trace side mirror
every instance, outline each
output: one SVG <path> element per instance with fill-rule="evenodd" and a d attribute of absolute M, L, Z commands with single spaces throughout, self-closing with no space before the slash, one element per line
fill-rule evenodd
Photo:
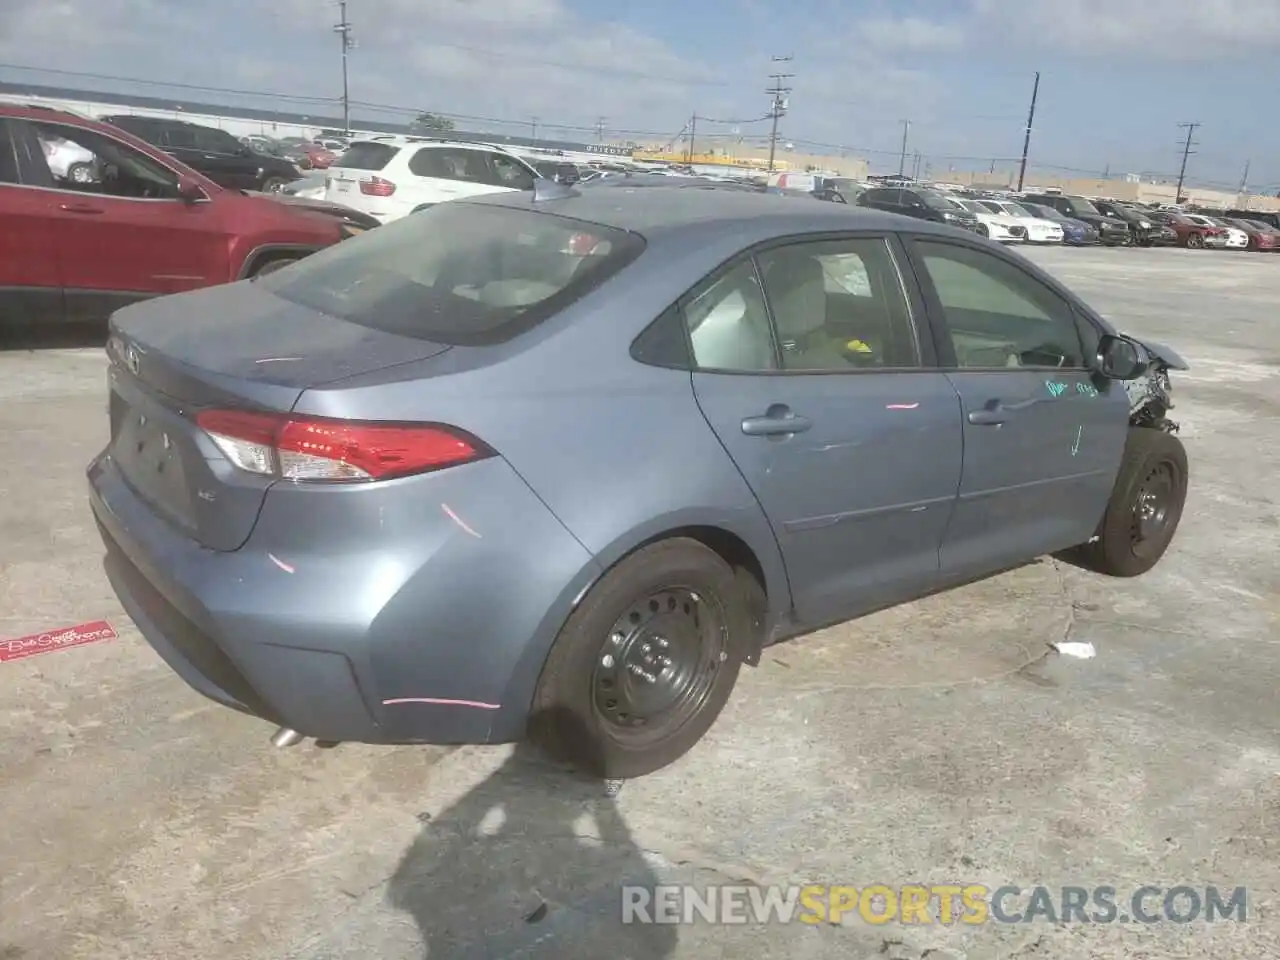
<path fill-rule="evenodd" d="M 185 203 L 192 204 L 199 202 L 206 199 L 204 191 L 198 183 L 186 177 L 184 177 L 179 180 L 177 189 L 179 196 Z"/>
<path fill-rule="evenodd" d="M 1124 381 L 1133 380 L 1145 373 L 1149 365 L 1145 350 L 1134 341 L 1126 337 L 1107 334 L 1102 336 L 1099 342 L 1096 363 L 1096 369 L 1098 373 L 1110 380 Z"/>

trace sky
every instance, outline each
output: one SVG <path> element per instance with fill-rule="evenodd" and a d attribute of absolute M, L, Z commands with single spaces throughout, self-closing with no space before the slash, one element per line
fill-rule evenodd
<path fill-rule="evenodd" d="M 1020 154 L 1035 72 L 1042 74 L 1031 146 L 1031 166 L 1046 170 L 1177 175 L 1186 122 L 1198 122 L 1187 177 L 1203 185 L 1238 186 L 1248 161 L 1250 187 L 1280 191 L 1280 125 L 1271 109 L 1280 86 L 1280 0 L 730 0 L 348 0 L 356 47 L 349 55 L 353 115 L 403 120 L 420 110 L 452 115 L 458 127 L 591 140 L 599 124 L 609 139 L 671 142 L 696 113 L 698 148 L 767 137 L 770 73 L 793 73 L 780 138 L 804 153 L 865 155 L 880 172 L 897 171 L 905 119 L 910 121 L 907 148 L 935 178 L 949 169 L 1007 169 Z M 337 5 L 323 0 L 0 0 L 0 79 L 269 107 L 270 101 L 229 91 L 279 94 L 281 109 L 316 112 L 342 95 Z M 152 81 L 145 85 L 73 76 L 70 72 Z"/>

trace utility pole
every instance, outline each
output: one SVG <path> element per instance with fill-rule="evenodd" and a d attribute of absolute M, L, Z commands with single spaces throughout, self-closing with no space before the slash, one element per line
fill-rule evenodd
<path fill-rule="evenodd" d="M 784 81 L 793 78 L 794 74 L 780 72 L 769 75 L 774 82 L 772 87 L 766 90 L 772 97 L 771 115 L 772 121 L 768 169 L 770 173 L 774 171 L 776 150 L 778 121 L 789 106 L 787 96 L 791 91 L 790 87 L 784 85 Z M 775 63 L 784 63 L 792 61 L 793 57 L 789 55 L 784 57 L 771 56 L 771 61 Z"/>
<path fill-rule="evenodd" d="M 595 128 L 597 142 L 603 142 L 606 117 L 600 116 L 597 120 Z"/>
<path fill-rule="evenodd" d="M 1192 152 L 1191 148 L 1193 145 L 1192 136 L 1196 128 L 1202 124 L 1199 122 L 1188 122 L 1177 124 L 1181 128 L 1185 128 L 1187 132 L 1183 149 L 1183 155 L 1176 190 L 1175 203 L 1180 204 L 1184 201 L 1182 191 L 1185 179 L 1185 175 L 1188 159 Z"/>
<path fill-rule="evenodd" d="M 900 159 L 900 164 L 898 174 L 902 178 L 905 174 L 905 169 L 907 150 L 908 135 L 911 123 L 911 120 L 902 120 L 903 132 Z"/>
<path fill-rule="evenodd" d="M 1036 71 L 1029 113 L 1025 133 L 1018 178 L 1017 189 L 1020 193 L 1023 188 L 1028 157 L 1031 135 L 1038 95 L 1038 89 L 1040 77 L 1040 73 Z"/>
<path fill-rule="evenodd" d="M 337 0 L 340 13 L 340 22 L 334 25 L 333 29 L 340 37 L 342 55 L 342 77 L 343 91 L 342 95 L 343 115 L 343 135 L 349 135 L 351 131 L 350 118 L 350 105 L 348 71 L 348 52 L 357 45 L 352 36 L 352 26 L 347 16 L 347 0 Z"/>
<path fill-rule="evenodd" d="M 532 117 L 530 122 L 531 132 L 531 139 L 537 139 L 538 125 L 540 119 L 536 116 Z"/>
<path fill-rule="evenodd" d="M 1246 160 L 1238 190 L 1239 202 L 1243 205 L 1243 209 L 1248 209 L 1247 205 L 1248 201 L 1247 188 L 1249 174 L 1251 162 L 1250 160 Z"/>
<path fill-rule="evenodd" d="M 919 179 L 920 168 L 922 161 L 922 157 L 919 151 L 914 151 L 914 158 L 912 179 Z"/>
<path fill-rule="evenodd" d="M 687 156 L 687 163 L 692 164 L 695 153 L 695 143 L 697 115 L 695 113 L 690 120 Z"/>

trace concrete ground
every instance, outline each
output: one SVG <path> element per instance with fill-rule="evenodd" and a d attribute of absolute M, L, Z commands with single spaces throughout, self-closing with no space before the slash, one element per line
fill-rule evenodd
<path fill-rule="evenodd" d="M 156 960 L 215 956 L 223 960 L 399 960 L 452 957 L 817 958 L 1256 958 L 1280 955 L 1280 506 L 1272 487 L 1280 475 L 1280 257 L 1173 250 L 1064 250 L 1030 252 L 1131 332 L 1175 344 L 1194 365 L 1174 383 L 1193 479 L 1176 544 L 1155 572 L 1133 581 L 1112 581 L 1050 562 L 771 649 L 758 669 L 745 671 L 733 700 L 707 740 L 679 764 L 607 796 L 603 784 L 578 781 L 507 748 L 270 750 L 266 726 L 206 703 L 168 672 L 123 616 L 100 571 L 98 542 L 83 495 L 82 467 L 105 439 L 105 373 L 96 349 L 0 353 L 0 640 L 106 617 L 120 638 L 0 665 L 0 957 L 4 960 Z M 810 883 L 1112 886 L 1126 894 L 1139 886 L 1248 887 L 1248 922 L 954 926 L 786 925 L 621 926 L 619 884 Z M 1066 638 L 1093 643 L 1098 657 L 1082 661 L 1050 652 L 1049 643 Z"/>

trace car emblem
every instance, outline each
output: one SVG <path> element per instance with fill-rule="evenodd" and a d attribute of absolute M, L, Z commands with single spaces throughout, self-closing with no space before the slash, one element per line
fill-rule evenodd
<path fill-rule="evenodd" d="M 135 346 L 131 345 L 127 348 L 125 360 L 128 366 L 133 373 L 138 374 L 140 366 L 140 354 Z"/>

